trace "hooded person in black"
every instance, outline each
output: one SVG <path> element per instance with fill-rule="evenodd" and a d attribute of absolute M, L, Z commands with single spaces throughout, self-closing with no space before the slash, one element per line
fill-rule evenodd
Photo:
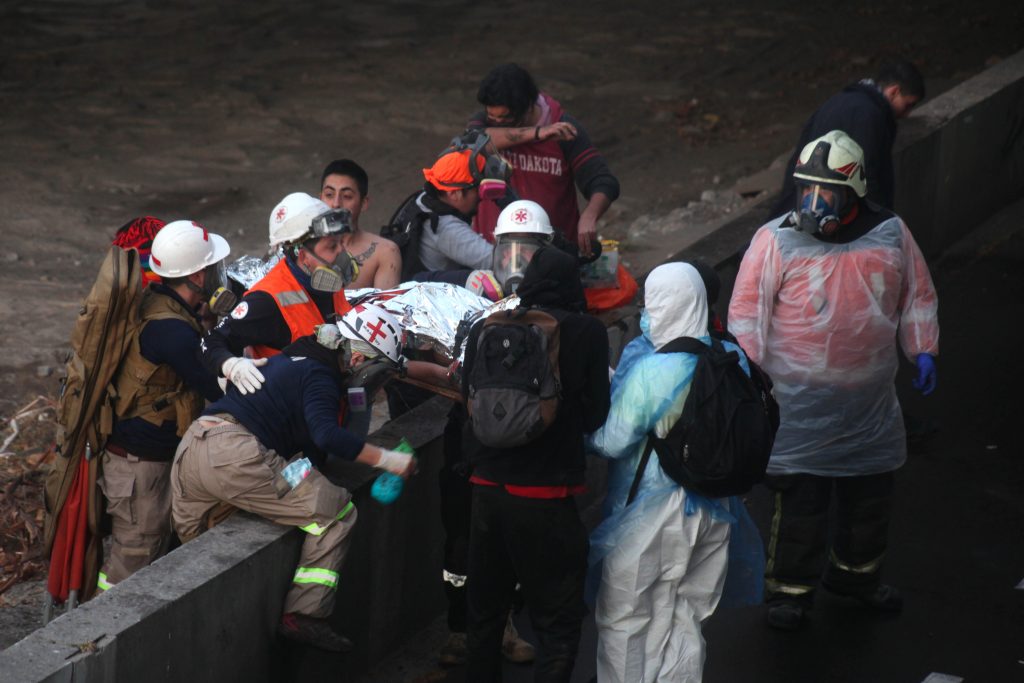
<path fill-rule="evenodd" d="M 912 63 L 899 59 L 893 59 L 882 63 L 874 79 L 865 79 L 849 85 L 826 101 L 806 122 L 794 152 L 785 169 L 782 189 L 771 214 L 772 218 L 795 209 L 797 194 L 792 176 L 798 155 L 805 145 L 833 130 L 841 130 L 855 140 L 864 152 L 865 172 L 869 180 L 867 199 L 883 208 L 894 209 L 895 181 L 892 157 L 892 147 L 896 136 L 898 119 L 906 117 L 914 106 L 925 96 L 923 77 Z"/>
<path fill-rule="evenodd" d="M 521 584 L 538 642 L 535 681 L 570 681 L 584 613 L 583 588 L 588 548 L 587 533 L 579 517 L 573 496 L 583 491 L 585 470 L 584 435 L 602 426 L 609 410 L 608 350 L 607 331 L 597 319 L 584 313 L 585 301 L 576 260 L 556 248 L 544 247 L 536 252 L 517 291 L 521 307 L 538 308 L 559 321 L 559 371 L 561 399 L 555 420 L 537 439 L 522 446 L 508 448 L 482 447 L 471 455 L 474 488 L 469 557 L 469 657 L 466 680 L 486 682 L 501 680 L 501 640 L 512 589 L 517 581 Z M 469 336 L 465 354 L 463 392 L 468 398 L 482 325 L 476 325 Z"/>

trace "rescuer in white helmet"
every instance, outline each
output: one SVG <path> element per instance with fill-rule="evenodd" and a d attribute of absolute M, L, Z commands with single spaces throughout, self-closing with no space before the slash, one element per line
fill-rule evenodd
<path fill-rule="evenodd" d="M 112 521 L 111 553 L 100 569 L 97 587 L 103 592 L 166 553 L 171 537 L 171 497 L 169 477 L 173 455 L 183 432 L 200 413 L 206 400 L 217 400 L 222 394 L 215 374 L 209 372 L 197 361 L 202 329 L 198 312 L 200 306 L 219 293 L 220 306 L 230 305 L 230 293 L 218 292 L 224 284 L 224 261 L 230 251 L 227 241 L 192 220 L 178 220 L 163 226 L 153 240 L 150 258 L 151 270 L 163 280 L 149 284 L 143 292 L 140 313 L 142 322 L 113 381 L 115 424 L 101 456 L 99 483 Z M 210 308 L 219 308 L 215 299 Z"/>
<path fill-rule="evenodd" d="M 728 315 L 729 328 L 748 355 L 771 376 L 782 416 L 764 484 L 775 493 L 775 521 L 772 525 L 765 585 L 769 625 L 782 629 L 796 629 L 811 606 L 819 578 L 831 592 L 854 597 L 877 611 L 896 612 L 903 606 L 898 590 L 881 582 L 895 471 L 907 460 L 904 426 L 894 384 L 898 363 L 897 345 L 918 370 L 912 386 L 927 395 L 935 389 L 939 335 L 937 297 L 926 262 L 902 218 L 863 199 L 875 179 L 865 174 L 862 148 L 844 131 L 834 130 L 804 146 L 792 174 L 797 187 L 796 209 L 765 224 L 755 235 L 737 274 Z M 833 497 L 836 503 L 835 520 L 829 520 Z"/>
<path fill-rule="evenodd" d="M 331 209 L 327 204 L 305 193 L 291 193 L 275 206 L 269 216 L 269 245 L 272 251 L 282 250 L 283 258 L 259 281 L 253 286 L 227 316 L 204 338 L 204 361 L 209 369 L 222 375 L 244 392 L 257 391 L 263 380 L 259 367 L 286 345 L 305 335 L 311 334 L 315 327 L 350 309 L 344 294 L 344 286 L 353 279 L 359 267 L 345 250 L 344 238 L 351 230 L 350 213 L 345 209 Z"/>

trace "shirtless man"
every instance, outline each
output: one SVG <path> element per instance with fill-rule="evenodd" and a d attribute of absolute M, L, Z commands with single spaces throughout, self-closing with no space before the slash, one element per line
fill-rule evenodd
<path fill-rule="evenodd" d="M 360 268 L 358 276 L 346 289 L 354 289 L 372 287 L 380 289 L 392 289 L 400 283 L 401 255 L 395 243 L 361 229 L 359 225 L 359 215 L 369 207 L 368 186 L 368 176 L 365 170 L 349 158 L 330 162 L 322 172 L 320 199 L 332 208 L 345 208 L 351 212 L 352 232 L 345 244 L 346 249 L 359 264 Z"/>

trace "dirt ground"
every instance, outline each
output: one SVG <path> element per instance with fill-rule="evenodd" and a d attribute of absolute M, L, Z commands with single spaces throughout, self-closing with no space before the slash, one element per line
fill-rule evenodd
<path fill-rule="evenodd" d="M 362 226 L 373 229 L 385 221 L 398 201 L 423 182 L 420 172 L 475 111 L 476 86 L 491 65 L 517 60 L 585 126 L 621 181 L 622 195 L 607 214 L 601 231 L 608 237 L 646 239 L 642 227 L 714 189 L 718 198 L 706 212 L 674 213 L 678 231 L 742 203 L 733 186 L 789 151 L 807 114 L 836 89 L 867 74 L 884 54 L 904 54 L 919 63 L 932 96 L 1024 47 L 1024 6 L 1020 2 L 939 0 L 845 3 L 822 10 L 794 0 L 767 2 L 526 2 L 491 4 L 446 0 L 423 3 L 395 0 L 361 3 L 130 2 L 126 0 L 39 0 L 0 4 L 0 266 L 0 441 L 9 435 L 8 420 L 37 395 L 53 397 L 73 318 L 115 229 L 136 215 L 196 219 L 230 239 L 234 255 L 262 252 L 269 210 L 289 191 L 317 192 L 319 173 L 329 160 L 347 156 L 357 160 L 370 172 L 372 204 Z M 25 626 L 4 627 L 0 615 L 0 648 L 14 641 Z M 23 444 L 0 460 L 28 457 L 46 444 Z M 23 599 L 1 594 L 6 609 Z"/>

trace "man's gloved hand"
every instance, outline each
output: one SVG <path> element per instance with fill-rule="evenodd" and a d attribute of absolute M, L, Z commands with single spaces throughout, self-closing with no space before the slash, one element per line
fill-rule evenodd
<path fill-rule="evenodd" d="M 375 467 L 382 469 L 402 477 L 407 477 L 413 473 L 415 468 L 414 454 L 380 448 L 380 459 Z"/>
<path fill-rule="evenodd" d="M 917 355 L 916 362 L 918 370 L 918 377 L 912 381 L 914 388 L 920 391 L 924 395 L 928 395 L 933 392 L 937 384 L 937 372 L 933 355 L 925 353 Z"/>
<path fill-rule="evenodd" d="M 221 367 L 221 374 L 234 384 L 241 394 L 254 393 L 260 389 L 265 379 L 263 375 L 257 368 L 266 364 L 268 359 L 252 359 L 240 357 L 233 357 L 224 362 Z"/>

